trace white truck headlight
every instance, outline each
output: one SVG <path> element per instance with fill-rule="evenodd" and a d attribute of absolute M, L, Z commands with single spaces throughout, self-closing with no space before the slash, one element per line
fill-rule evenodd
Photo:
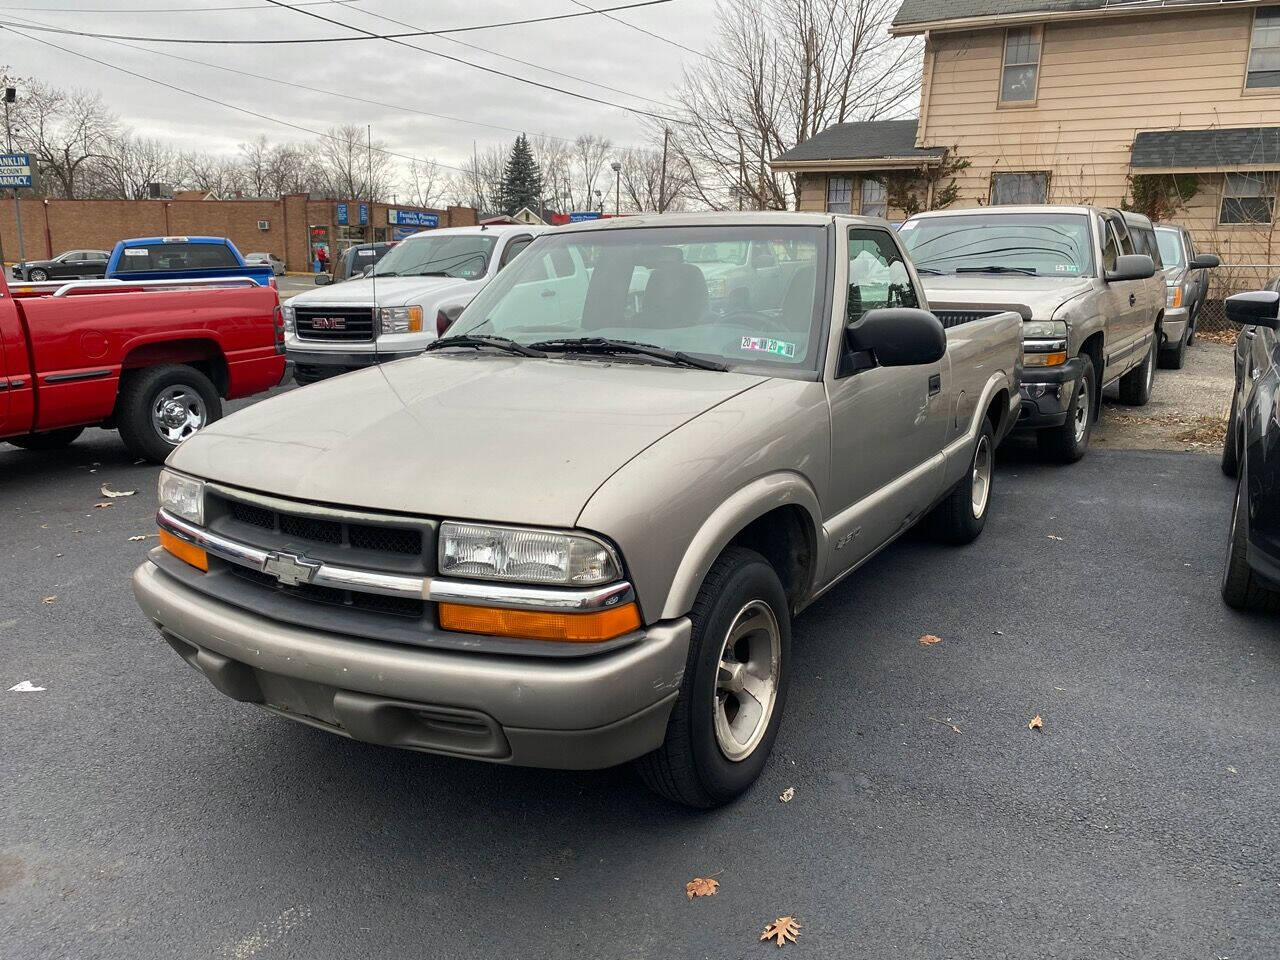
<path fill-rule="evenodd" d="M 438 569 L 441 576 L 569 586 L 585 586 L 609 583 L 621 577 L 621 566 L 613 548 L 594 537 L 546 530 L 446 522 L 441 524 L 439 532 Z"/>
<path fill-rule="evenodd" d="M 291 334 L 295 333 L 296 312 L 294 307 L 285 303 L 281 308 L 285 332 Z"/>
<path fill-rule="evenodd" d="M 166 469 L 159 474 L 158 483 L 158 501 L 161 508 L 174 515 L 198 525 L 203 525 L 204 483 Z"/>
<path fill-rule="evenodd" d="M 382 333 L 417 333 L 423 330 L 423 308 L 418 305 L 407 306 L 379 308 L 378 315 Z"/>

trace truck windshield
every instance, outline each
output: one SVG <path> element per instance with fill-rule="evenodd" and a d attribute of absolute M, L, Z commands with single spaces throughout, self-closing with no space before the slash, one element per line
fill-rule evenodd
<path fill-rule="evenodd" d="M 1165 267 L 1179 267 L 1186 265 L 1179 231 L 1167 228 L 1156 228 L 1155 231 L 1161 259 Z"/>
<path fill-rule="evenodd" d="M 823 333 L 827 239 L 820 226 L 691 226 L 548 233 L 535 238 L 532 245 L 481 291 L 449 333 L 501 337 L 523 344 L 590 338 L 632 341 L 707 359 L 736 368 L 758 367 L 773 372 L 816 369 Z M 771 252 L 772 256 L 746 258 L 747 249 Z"/>
<path fill-rule="evenodd" d="M 439 275 L 467 279 L 475 279 L 485 275 L 497 238 L 496 234 L 471 233 L 467 234 L 445 234 L 409 238 L 397 244 L 376 265 L 373 276 L 422 276 Z"/>
<path fill-rule="evenodd" d="M 1088 217 L 1083 214 L 1020 213 L 1016 214 L 992 213 L 991 214 L 930 217 L 907 221 L 900 229 L 900 234 L 917 267 L 944 273 L 979 271 L 1030 273 L 1053 276 L 1093 276 L 1094 269 Z"/>
<path fill-rule="evenodd" d="M 228 268 L 239 268 L 240 264 L 229 247 L 221 243 L 192 243 L 179 242 L 150 244 L 144 247 L 125 247 L 117 267 L 117 272 L 125 273 L 136 272 L 177 271 Z"/>

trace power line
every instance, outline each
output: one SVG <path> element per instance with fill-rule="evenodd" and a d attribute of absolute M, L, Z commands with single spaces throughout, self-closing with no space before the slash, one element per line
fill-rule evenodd
<path fill-rule="evenodd" d="M 372 39 L 396 41 L 409 37 L 436 36 L 569 19 L 599 14 L 614 10 L 625 10 L 668 3 L 673 0 L 635 0 L 635 2 L 599 10 L 588 8 L 583 12 L 549 15 L 541 17 L 434 30 L 382 35 L 361 30 L 364 36 L 350 36 L 307 38 L 210 39 L 206 37 L 165 37 L 107 34 L 53 27 L 28 28 L 39 32 L 85 37 L 93 39 L 108 39 L 162 43 L 225 45 L 292 45 L 299 44 L 361 42 Z M 359 29 L 297 7 L 268 0 L 271 5 L 293 10 L 350 29 Z"/>
<path fill-rule="evenodd" d="M 558 93 L 586 101 L 623 110 L 630 113 L 670 123 L 686 124 L 685 121 L 558 87 L 513 74 L 409 43 L 396 36 L 376 34 L 359 27 L 307 10 L 298 8 L 278 0 L 267 0 L 272 4 L 327 23 L 362 33 L 368 38 L 382 39 L 400 46 L 417 51 L 545 90 Z M 653 0 L 653 2 L 667 2 L 667 0 Z"/>
<path fill-rule="evenodd" d="M 24 11 L 45 13 L 50 12 L 68 12 L 82 15 L 88 13 L 139 13 L 143 14 L 164 13 L 200 13 L 222 11 L 233 11 L 255 9 L 269 9 L 270 3 L 252 3 L 218 6 L 157 8 L 153 7 L 88 8 L 82 6 L 72 7 L 37 7 L 0 5 L 0 10 Z M 296 6 L 320 6 L 335 5 L 346 2 L 358 2 L 358 0 L 304 0 Z"/>
<path fill-rule="evenodd" d="M 511 56 L 448 36 L 442 36 L 441 39 L 483 53 L 527 67 L 543 71 L 552 75 L 651 103 L 669 109 L 674 108 L 671 104 L 571 74 L 552 69 L 542 65 Z M 346 7 L 374 18 L 418 31 L 420 26 L 354 6 L 355 0 L 329 0 L 335 4 Z M 309 4 L 297 3 L 295 7 L 307 6 Z"/>
<path fill-rule="evenodd" d="M 230 110 L 281 125 L 345 145 L 365 148 L 364 144 L 285 120 L 267 115 L 199 93 L 100 59 L 40 38 L 28 35 L 10 24 L 0 24 L 0 30 L 5 30 L 32 41 L 128 75 Z M 376 147 L 369 147 L 373 152 L 421 164 L 430 164 L 460 173 L 467 174 L 467 170 L 437 161 L 420 158 Z"/>
<path fill-rule="evenodd" d="M 714 56 L 690 47 L 615 16 L 610 15 L 612 10 L 623 9 L 618 7 L 610 8 L 594 8 L 579 0 L 569 0 L 575 5 L 593 13 L 597 13 L 610 20 L 646 35 L 652 38 L 703 58 L 728 66 L 725 62 Z"/>
<path fill-rule="evenodd" d="M 107 40 L 111 44 L 145 54 L 165 57 L 185 63 L 202 66 L 262 81 L 302 90 L 313 94 L 317 92 L 314 87 L 278 78 L 254 73 L 240 69 L 139 46 L 121 41 Z M 464 118 L 438 114 L 413 107 L 361 97 L 336 91 L 326 91 L 324 95 L 367 105 L 387 108 L 441 120 L 472 125 L 517 134 L 530 132 L 523 129 L 502 126 Z M 535 136 L 566 143 L 572 143 L 570 139 L 534 132 Z M 21 26 L 40 25 L 24 18 L 21 22 Z M 327 2 L 341 2 L 341 0 L 327 0 Z"/>

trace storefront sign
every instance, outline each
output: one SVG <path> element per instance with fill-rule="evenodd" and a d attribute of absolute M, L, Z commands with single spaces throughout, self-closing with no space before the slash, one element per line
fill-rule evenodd
<path fill-rule="evenodd" d="M 430 228 L 436 228 L 439 224 L 439 218 L 437 214 L 418 211 L 389 208 L 387 212 L 387 219 L 389 225 L 412 226 Z"/>
<path fill-rule="evenodd" d="M 345 226 L 349 224 L 348 204 L 344 202 L 340 202 L 336 204 L 336 216 L 335 221 L 337 225 Z"/>
<path fill-rule="evenodd" d="M 31 187 L 33 183 L 31 159 L 29 153 L 0 154 L 0 187 Z"/>

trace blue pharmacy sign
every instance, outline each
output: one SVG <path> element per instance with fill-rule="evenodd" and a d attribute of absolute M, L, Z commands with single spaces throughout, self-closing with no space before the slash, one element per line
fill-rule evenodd
<path fill-rule="evenodd" d="M 349 224 L 348 205 L 343 202 L 336 203 L 336 216 L 335 221 L 337 225 L 345 226 Z"/>
<path fill-rule="evenodd" d="M 0 187 L 30 188 L 33 184 L 31 158 L 29 153 L 13 153 L 0 155 Z"/>
<path fill-rule="evenodd" d="M 569 218 L 572 223 L 596 220 L 601 218 L 601 214 L 597 211 L 576 211 L 570 213 Z"/>
<path fill-rule="evenodd" d="M 358 203 L 358 219 L 359 225 L 367 225 L 369 221 L 369 209 L 367 203 Z"/>
<path fill-rule="evenodd" d="M 392 209 L 387 210 L 388 225 L 407 226 L 430 228 L 435 228 L 439 226 L 439 214 L 410 210 Z"/>

